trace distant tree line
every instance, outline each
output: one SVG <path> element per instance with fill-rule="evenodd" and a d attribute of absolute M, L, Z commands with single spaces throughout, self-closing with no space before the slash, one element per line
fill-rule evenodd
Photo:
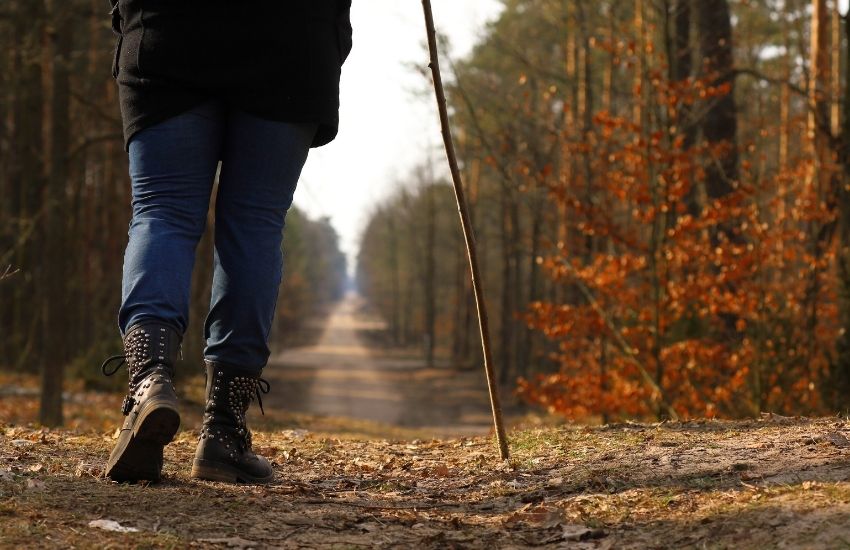
<path fill-rule="evenodd" d="M 71 366 L 70 376 L 94 377 L 101 358 L 120 349 L 116 322 L 123 255 L 130 212 L 130 193 L 126 154 L 123 150 L 116 87 L 110 73 L 115 37 L 111 32 L 106 0 L 5 0 L 0 7 L 0 249 L 0 297 L 0 368 L 43 374 L 41 420 L 46 424 L 62 423 L 61 395 L 65 368 Z M 310 219 L 295 209 L 289 214 L 286 241 L 291 245 L 286 258 L 287 282 L 281 292 L 276 338 L 291 331 L 316 308 L 339 296 L 346 269 L 336 236 L 327 221 Z M 201 325 L 208 306 L 212 243 L 210 230 L 198 248 L 191 307 L 192 321 L 184 342 L 185 371 L 200 365 L 203 344 Z"/>
<path fill-rule="evenodd" d="M 848 28 L 835 0 L 628 0 L 504 0 L 504 9 L 468 56 L 452 64 L 454 79 L 449 100 L 490 301 L 496 364 L 504 380 L 528 401 L 571 417 L 608 419 L 628 417 L 745 416 L 764 411 L 807 413 L 847 410 L 850 391 L 850 211 L 846 182 L 850 171 L 850 95 L 847 91 Z M 428 224 L 431 187 L 444 197 L 433 220 L 455 215 L 448 188 L 415 172 L 400 191 L 375 212 L 364 233 L 358 272 L 368 296 L 391 322 L 403 344 L 429 334 L 440 354 L 477 362 L 474 319 L 462 267 L 461 240 L 448 218 Z"/>
<path fill-rule="evenodd" d="M 462 253 L 462 236 L 459 232 L 454 195 L 447 182 L 434 180 L 429 170 L 420 166 L 413 175 L 414 184 L 399 187 L 397 192 L 382 202 L 373 212 L 361 237 L 356 274 L 359 290 L 388 322 L 389 345 L 405 347 L 420 347 L 428 363 L 433 363 L 438 344 L 442 355 L 449 354 L 456 359 L 470 358 L 474 343 L 470 315 L 475 314 L 467 307 L 469 299 L 465 257 Z"/>

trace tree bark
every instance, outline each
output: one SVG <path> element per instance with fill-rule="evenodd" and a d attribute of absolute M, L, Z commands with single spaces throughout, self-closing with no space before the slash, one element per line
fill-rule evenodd
<path fill-rule="evenodd" d="M 434 363 L 436 316 L 436 291 L 435 286 L 436 250 L 436 211 L 435 194 L 436 190 L 431 177 L 422 190 L 425 194 L 425 263 L 423 275 L 424 313 L 424 327 L 423 331 L 426 363 L 428 367 L 432 367 Z"/>
<path fill-rule="evenodd" d="M 731 16 L 727 0 L 698 0 L 697 4 L 700 35 L 700 49 L 703 60 L 703 75 L 710 78 L 712 86 L 730 85 L 730 92 L 718 98 L 713 98 L 702 120 L 701 127 L 703 138 L 711 145 L 724 144 L 728 147 L 717 159 L 706 167 L 705 191 L 708 199 L 720 198 L 729 194 L 738 178 L 737 127 L 737 108 L 734 96 L 734 64 L 732 44 Z"/>
<path fill-rule="evenodd" d="M 45 139 L 48 145 L 47 178 L 48 182 L 46 219 L 47 229 L 46 255 L 50 260 L 50 268 L 42 271 L 45 296 L 43 330 L 44 345 L 41 388 L 40 423 L 49 426 L 57 426 L 63 423 L 62 393 L 65 363 L 67 359 L 67 327 L 75 321 L 68 317 L 68 288 L 70 281 L 67 248 L 70 244 L 65 241 L 67 219 L 66 188 L 70 174 L 68 152 L 70 148 L 70 80 L 74 22 L 72 17 L 71 2 L 47 0 L 50 25 L 45 36 L 46 43 L 49 80 L 45 82 L 50 100 L 47 106 L 49 116 L 45 118 Z"/>

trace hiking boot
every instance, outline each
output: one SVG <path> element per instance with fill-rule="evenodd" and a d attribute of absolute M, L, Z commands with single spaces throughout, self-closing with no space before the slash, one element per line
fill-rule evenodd
<path fill-rule="evenodd" d="M 160 481 L 163 462 L 163 449 L 173 438 L 179 427 L 178 402 L 172 380 L 182 337 L 171 325 L 155 322 L 142 322 L 129 329 L 123 339 L 124 354 L 111 357 L 104 362 L 101 368 L 104 375 L 111 376 L 126 362 L 129 374 L 129 391 L 122 405 L 122 411 L 126 418 L 122 426 L 118 440 L 107 462 L 106 476 L 115 481 L 128 482 L 144 480 Z M 108 371 L 107 366 L 117 359 L 121 360 L 114 369 Z"/>
<path fill-rule="evenodd" d="M 246 425 L 246 412 L 255 396 L 262 412 L 261 392 L 268 393 L 269 385 L 257 372 L 218 363 L 206 361 L 206 404 L 202 427 L 191 474 L 193 478 L 234 483 L 269 483 L 273 478 L 273 470 L 268 460 L 255 454 L 252 450 L 252 436 Z"/>

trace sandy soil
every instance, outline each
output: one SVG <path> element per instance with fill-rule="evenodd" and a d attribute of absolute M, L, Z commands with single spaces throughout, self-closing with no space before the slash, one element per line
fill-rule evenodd
<path fill-rule="evenodd" d="M 0 430 L 0 546 L 7 548 L 67 547 L 238 548 L 846 548 L 850 541 L 850 423 L 840 419 L 773 419 L 746 422 L 700 422 L 654 425 L 623 424 L 596 428 L 552 428 L 511 432 L 513 459 L 505 463 L 494 458 L 493 442 L 486 438 L 390 441 L 377 439 L 350 440 L 318 435 L 304 430 L 268 430 L 256 435 L 257 448 L 275 461 L 276 481 L 268 487 L 233 486 L 190 480 L 188 474 L 196 433 L 184 432 L 167 450 L 166 481 L 157 485 L 117 485 L 101 478 L 101 465 L 112 443 L 111 435 L 6 427 Z M 110 521 L 136 532 L 106 531 Z"/>
<path fill-rule="evenodd" d="M 377 349 L 362 336 L 366 331 L 381 331 L 384 327 L 382 321 L 369 313 L 359 297 L 350 293 L 330 314 L 322 334 L 315 345 L 290 350 L 272 358 L 263 375 L 273 384 L 273 392 L 263 400 L 274 408 L 296 412 L 364 419 L 400 426 L 418 428 L 434 436 L 482 435 L 488 433 L 491 421 L 484 374 L 477 369 L 459 369 L 439 360 L 431 369 L 414 353 Z"/>

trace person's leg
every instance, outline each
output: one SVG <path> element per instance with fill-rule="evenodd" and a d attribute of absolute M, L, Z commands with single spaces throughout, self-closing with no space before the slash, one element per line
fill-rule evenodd
<path fill-rule="evenodd" d="M 207 401 L 201 435 L 192 470 L 193 477 L 221 481 L 262 483 L 272 480 L 273 472 L 267 460 L 254 454 L 245 415 L 253 397 L 269 388 L 259 377 L 269 357 L 268 340 L 282 275 L 281 242 L 285 216 L 292 202 L 293 194 L 317 126 L 313 124 L 293 124 L 264 120 L 237 111 L 229 114 L 216 206 L 214 271 L 210 311 L 205 324 L 207 376 Z"/>
<path fill-rule="evenodd" d="M 258 372 L 265 366 L 269 353 L 267 344 L 282 276 L 282 258 L 281 243 L 285 217 L 317 126 L 313 124 L 297 124 L 269 121 L 234 110 L 229 116 L 216 204 L 214 269 L 210 311 L 205 323 L 206 346 L 205 358 L 210 361 L 234 365 Z"/>
<path fill-rule="evenodd" d="M 122 301 L 119 311 L 119 327 L 123 335 L 130 328 L 144 321 L 155 320 L 171 325 L 182 335 L 188 324 L 190 284 L 196 248 L 205 228 L 211 191 L 222 148 L 225 120 L 225 115 L 221 101 L 210 101 L 189 111 L 139 132 L 129 143 L 130 172 L 132 183 L 132 217 L 123 268 Z"/>
<path fill-rule="evenodd" d="M 133 202 L 133 213 L 125 255 L 122 300 L 119 315 L 119 325 L 124 341 L 124 355 L 111 358 L 102 366 L 105 375 L 114 374 L 117 369 L 107 370 L 110 360 L 123 358 L 129 370 L 129 391 L 121 410 L 126 417 L 106 467 L 106 475 L 115 481 L 159 480 L 161 473 L 164 448 L 173 438 L 180 424 L 177 399 L 172 382 L 181 339 L 188 322 L 189 289 L 196 245 L 203 232 L 216 168 L 221 151 L 224 117 L 221 102 L 210 102 L 139 132 L 129 144 Z"/>

